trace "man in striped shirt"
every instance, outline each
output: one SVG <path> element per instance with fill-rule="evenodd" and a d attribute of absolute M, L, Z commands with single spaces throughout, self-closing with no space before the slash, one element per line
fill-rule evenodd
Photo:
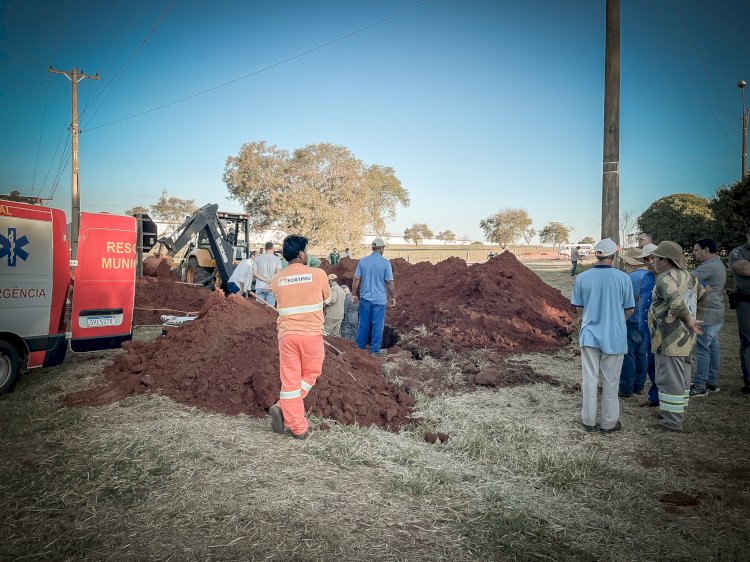
<path fill-rule="evenodd" d="M 308 240 L 304 236 L 290 235 L 284 239 L 282 253 L 289 266 L 273 276 L 270 286 L 276 301 L 279 316 L 277 321 L 281 386 L 280 400 L 269 409 L 273 432 L 284 433 L 286 427 L 295 439 L 305 439 L 308 434 L 308 423 L 305 417 L 303 399 L 313 387 L 322 370 L 324 355 L 323 332 L 324 320 L 323 307 L 330 300 L 331 292 L 326 274 L 323 270 L 307 267 L 308 257 L 306 250 Z"/>

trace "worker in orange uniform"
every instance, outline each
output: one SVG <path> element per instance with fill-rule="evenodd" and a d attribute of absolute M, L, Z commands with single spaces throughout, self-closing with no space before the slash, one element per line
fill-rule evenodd
<path fill-rule="evenodd" d="M 305 439 L 308 435 L 308 422 L 304 414 L 304 398 L 312 388 L 322 371 L 324 356 L 323 329 L 324 323 L 324 305 L 330 301 L 331 292 L 325 271 L 307 266 L 308 258 L 306 250 L 308 240 L 304 236 L 291 235 L 284 238 L 282 252 L 289 266 L 273 276 L 270 286 L 276 301 L 279 316 L 277 321 L 281 386 L 280 400 L 269 409 L 272 429 L 275 433 L 285 433 L 285 426 L 295 439 Z"/>

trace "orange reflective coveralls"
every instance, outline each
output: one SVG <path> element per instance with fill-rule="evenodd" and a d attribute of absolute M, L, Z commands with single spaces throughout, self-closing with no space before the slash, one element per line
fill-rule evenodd
<path fill-rule="evenodd" d="M 275 275 L 271 282 L 271 289 L 276 300 L 279 316 L 277 322 L 279 346 L 281 389 L 278 405 L 282 412 L 285 426 L 295 435 L 301 435 L 308 430 L 308 422 L 304 415 L 304 398 L 312 388 L 321 373 L 324 356 L 323 331 L 324 320 L 323 307 L 330 299 L 331 293 L 327 277 L 323 270 L 306 266 L 299 263 L 294 263 Z"/>

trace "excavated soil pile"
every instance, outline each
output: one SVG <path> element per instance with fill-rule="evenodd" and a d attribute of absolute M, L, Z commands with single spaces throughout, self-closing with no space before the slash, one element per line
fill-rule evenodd
<path fill-rule="evenodd" d="M 165 314 L 181 316 L 200 311 L 211 292 L 206 288 L 194 285 L 176 282 L 172 280 L 159 277 L 136 277 L 134 321 L 134 325 L 146 325 L 161 324 L 160 317 Z"/>
<path fill-rule="evenodd" d="M 525 266 L 509 251 L 483 263 L 469 266 L 460 258 L 450 258 L 435 265 L 425 262 L 400 268 L 394 273 L 397 296 L 397 307 L 387 309 L 386 323 L 392 325 L 400 335 L 399 346 L 410 350 L 417 357 L 429 354 L 440 357 L 448 350 L 485 348 L 503 352 L 519 353 L 541 351 L 554 351 L 569 343 L 571 317 L 568 312 L 569 302 L 559 291 L 550 287 Z M 425 325 L 428 335 L 421 335 L 413 329 Z"/>
<path fill-rule="evenodd" d="M 168 279 L 175 279 L 175 276 L 172 271 L 169 258 L 158 256 L 148 256 L 143 261 L 143 275 L 146 276 L 163 278 Z"/>
<path fill-rule="evenodd" d="M 351 288 L 358 261 L 354 259 L 345 257 L 340 259 L 338 263 L 334 266 L 328 264 L 326 269 L 321 262 L 321 267 L 325 270 L 327 274 L 334 273 L 338 276 L 337 282 L 341 285 L 347 284 Z"/>
<path fill-rule="evenodd" d="M 106 384 L 69 395 L 62 400 L 66 405 L 102 405 L 114 402 L 132 394 L 156 393 L 168 396 L 180 402 L 231 415 L 244 414 L 261 417 L 278 398 L 280 388 L 276 323 L 277 313 L 266 306 L 233 295 L 228 297 L 219 292 L 210 293 L 197 319 L 152 342 L 129 342 L 123 345 L 128 352 L 105 370 Z M 338 338 L 326 338 L 344 353 L 340 356 L 327 347 L 322 376 L 305 400 L 305 407 L 316 415 L 331 418 L 346 424 L 356 423 L 394 429 L 408 422 L 413 400 L 403 391 L 385 381 L 380 363 L 345 340 Z"/>

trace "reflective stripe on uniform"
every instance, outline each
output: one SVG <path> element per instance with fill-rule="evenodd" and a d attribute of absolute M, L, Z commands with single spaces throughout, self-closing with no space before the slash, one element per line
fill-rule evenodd
<path fill-rule="evenodd" d="M 308 313 L 313 312 L 322 311 L 324 305 L 322 300 L 321 302 L 311 305 L 305 305 L 293 307 L 279 308 L 277 313 L 282 316 L 287 316 L 297 314 Z"/>
<path fill-rule="evenodd" d="M 301 386 L 302 390 L 309 392 L 312 388 L 314 386 L 310 384 L 303 380 L 301 380 Z"/>
<path fill-rule="evenodd" d="M 280 399 L 292 399 L 301 397 L 301 389 L 296 389 L 298 390 L 288 391 L 281 391 L 280 394 Z"/>
<path fill-rule="evenodd" d="M 685 390 L 684 401 L 684 406 L 687 407 L 689 403 L 689 399 L 690 395 L 689 389 L 687 389 Z"/>
<path fill-rule="evenodd" d="M 661 409 L 668 412 L 679 413 L 683 413 L 685 406 L 685 397 L 682 395 L 673 395 L 659 392 L 659 400 Z"/>

